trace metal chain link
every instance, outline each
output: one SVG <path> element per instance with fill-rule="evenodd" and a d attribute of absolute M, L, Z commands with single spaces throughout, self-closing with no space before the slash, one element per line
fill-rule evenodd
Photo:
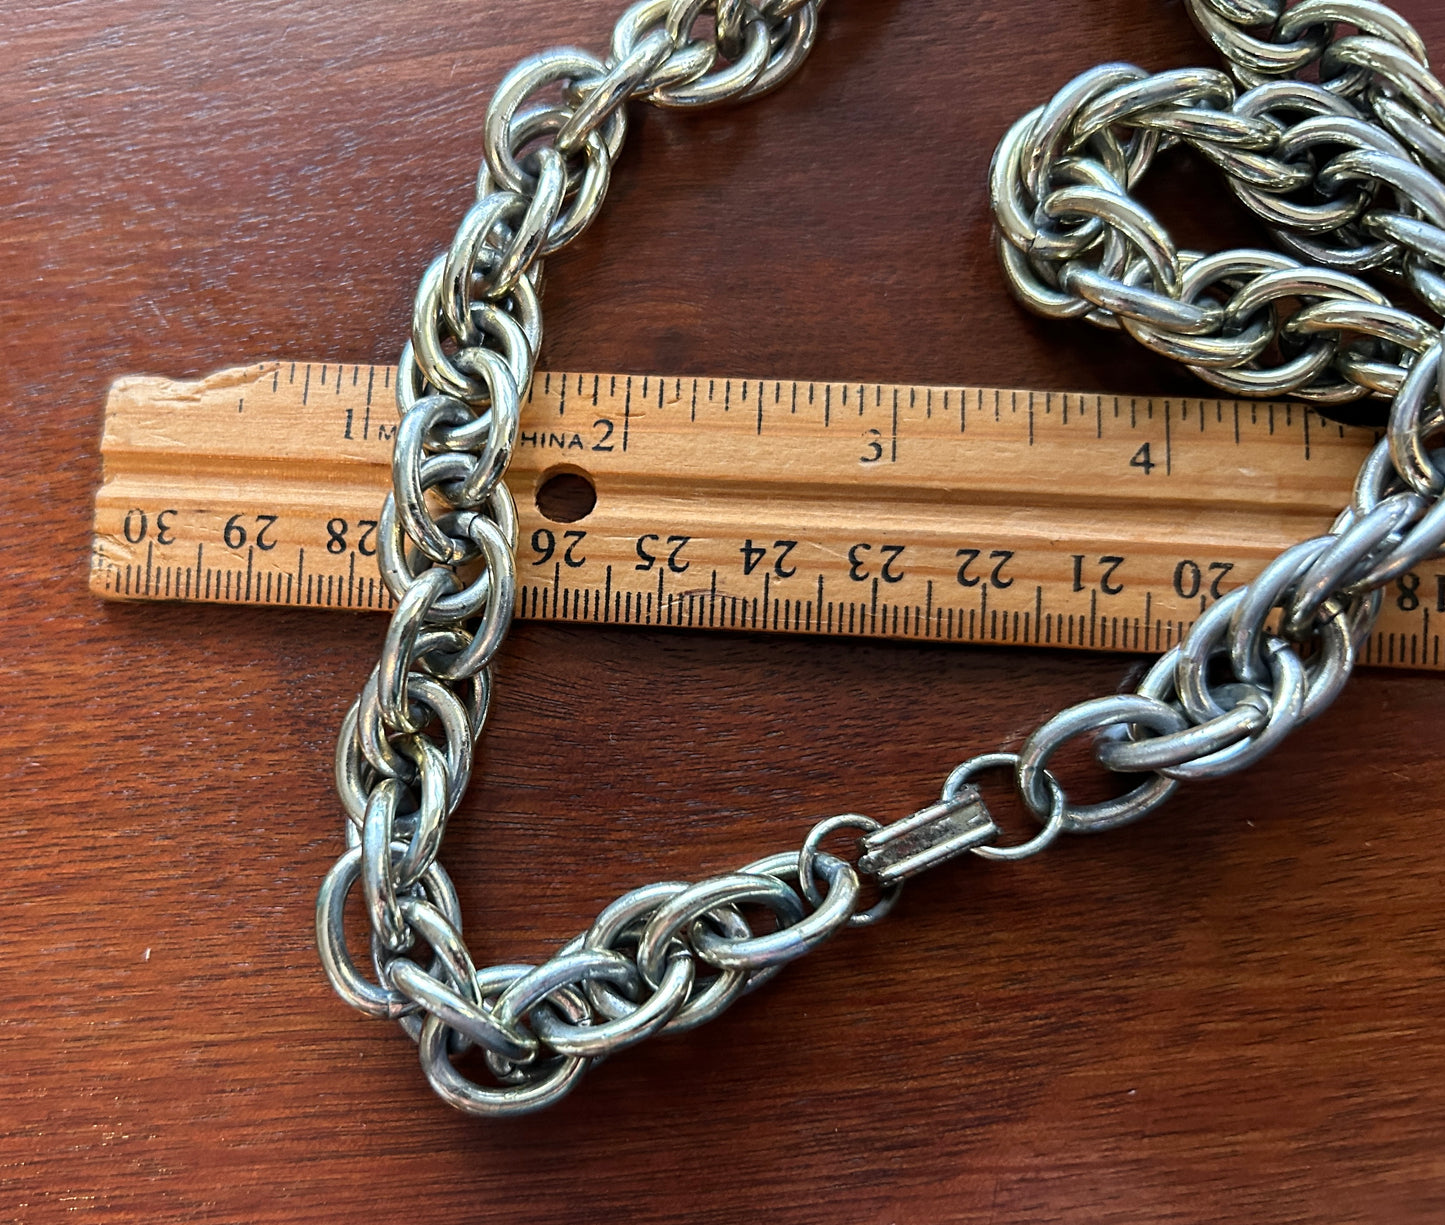
<path fill-rule="evenodd" d="M 1128 64 L 1105 65 L 1081 76 L 1009 130 L 992 161 L 991 190 L 1003 268 L 1021 302 L 1040 313 L 1120 329 L 1232 393 L 1300 396 L 1329 407 L 1371 395 L 1394 397 L 1386 431 L 1331 532 L 1286 550 L 1252 582 L 1217 601 L 1132 693 L 1094 699 L 1054 715 L 1014 753 L 987 754 L 955 769 L 936 803 L 890 826 L 855 813 L 817 823 L 801 847 L 698 882 L 665 881 L 626 892 L 544 964 L 477 967 L 462 937 L 458 896 L 437 858 L 447 820 L 463 798 L 491 700 L 491 665 L 515 606 L 516 511 L 504 481 L 541 336 L 541 260 L 575 240 L 597 216 L 626 133 L 628 100 L 687 108 L 758 97 L 788 79 L 814 45 L 820 0 L 639 0 L 618 21 L 607 57 L 565 47 L 525 59 L 501 82 L 486 113 L 477 200 L 421 281 L 400 366 L 392 490 L 380 515 L 379 568 L 397 603 L 377 665 L 343 721 L 335 758 L 348 846 L 319 889 L 316 927 L 323 966 L 339 995 L 367 1016 L 395 1018 L 417 1045 L 425 1074 L 444 1101 L 473 1114 L 508 1115 L 541 1108 L 568 1092 L 591 1062 L 652 1035 L 695 1027 L 843 928 L 881 919 L 909 876 L 966 850 L 993 861 L 1029 857 L 1064 833 L 1110 829 L 1153 811 L 1183 780 L 1216 777 L 1248 765 L 1330 704 L 1348 678 L 1389 583 L 1445 546 L 1444 454 L 1430 445 L 1445 429 L 1441 331 L 1353 275 L 1370 269 L 1392 275 L 1437 314 L 1445 305 L 1445 88 L 1429 72 L 1421 39 L 1396 13 L 1370 0 L 1187 0 L 1196 22 L 1226 57 L 1232 76 L 1201 68 L 1150 75 Z M 1203 152 L 1288 251 L 1183 252 L 1131 193 L 1158 151 L 1175 143 Z M 1149 776 L 1121 798 L 1076 805 L 1047 764 L 1076 737 L 1094 737 L 1094 757 L 1108 770 Z M 1006 847 L 972 779 L 1002 769 L 1042 828 L 1033 838 Z M 347 901 L 358 882 L 371 933 L 369 970 L 350 951 L 344 930 Z M 856 868 L 821 845 L 844 828 L 864 833 Z M 477 1083 L 454 1061 L 476 1047 L 491 1079 Z M 862 911 L 860 873 L 875 878 L 882 900 Z"/>
<path fill-rule="evenodd" d="M 1184 363 L 1201 379 L 1233 395 L 1295 396 L 1328 409 L 1369 395 L 1397 396 L 1417 358 L 1438 343 L 1439 331 L 1353 274 L 1374 270 L 1401 280 L 1430 312 L 1445 314 L 1445 130 L 1445 89 L 1429 72 L 1421 39 L 1398 15 L 1371 0 L 1304 0 L 1285 11 L 1283 0 L 1188 0 L 1197 23 L 1225 54 L 1237 81 L 1214 69 L 1184 69 L 1152 75 L 1130 64 L 1105 64 L 1086 73 L 1012 127 L 993 158 L 990 184 L 1002 265 L 1014 293 L 1036 313 L 1123 330 L 1152 351 Z M 1283 251 L 1238 250 L 1209 255 L 1179 250 L 1163 227 L 1131 194 L 1160 150 L 1175 144 L 1189 145 L 1222 169 L 1234 194 L 1262 219 Z M 1340 22 L 1360 31 L 1338 37 Z M 1294 75 L 1309 68 L 1318 82 Z M 1267 24 L 1267 38 L 1249 31 Z"/>

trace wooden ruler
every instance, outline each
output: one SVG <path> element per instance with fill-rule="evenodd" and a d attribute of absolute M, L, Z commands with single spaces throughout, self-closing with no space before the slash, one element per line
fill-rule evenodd
<path fill-rule="evenodd" d="M 1201 610 L 1289 544 L 1328 528 L 1373 437 L 1328 423 L 1295 404 L 865 384 L 538 373 L 524 408 L 519 447 L 508 478 L 521 514 L 518 615 L 531 618 L 1159 652 L 1177 641 Z M 104 480 L 97 497 L 91 587 L 99 596 L 383 610 L 393 603 L 375 573 L 375 529 L 396 422 L 391 367 L 274 361 L 220 372 L 198 382 L 126 377 L 111 388 L 103 436 Z M 1440 669 L 1445 566 L 1436 561 L 1392 583 L 1367 662 Z M 567 481 L 596 497 L 590 512 L 542 513 Z"/>

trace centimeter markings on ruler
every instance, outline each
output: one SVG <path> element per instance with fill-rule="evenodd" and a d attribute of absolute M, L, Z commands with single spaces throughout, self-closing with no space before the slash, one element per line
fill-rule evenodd
<path fill-rule="evenodd" d="M 1328 529 L 1374 436 L 1326 422 L 1297 404 L 776 380 L 538 373 L 524 405 L 518 447 L 508 478 L 520 511 L 518 615 L 559 620 L 1159 651 L 1177 642 L 1207 603 L 1254 574 L 1286 545 Z M 392 367 L 270 361 L 189 382 L 137 377 L 117 381 L 108 399 L 91 571 L 91 588 L 101 596 L 383 610 L 394 603 L 375 573 L 375 531 L 396 425 Z M 1445 569 L 1437 560 L 1393 583 L 1364 658 L 1373 663 L 1440 669 Z M 573 522 L 543 516 L 537 493 L 560 473 L 583 477 L 596 490 L 596 507 Z"/>

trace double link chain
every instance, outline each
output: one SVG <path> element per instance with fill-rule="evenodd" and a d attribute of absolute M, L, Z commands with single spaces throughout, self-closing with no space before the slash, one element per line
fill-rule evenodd
<path fill-rule="evenodd" d="M 1303 0 L 1284 12 L 1282 0 L 1189 0 L 1198 23 L 1224 53 L 1238 82 L 1219 70 L 1194 68 L 1151 75 L 1129 64 L 1105 64 L 1078 77 L 1048 103 L 1020 119 L 1002 141 L 991 168 L 991 195 L 1004 271 L 1017 297 L 1039 314 L 1121 328 L 1155 353 L 1186 363 L 1199 378 L 1233 395 L 1292 395 L 1328 408 L 1370 395 L 1397 396 L 1420 357 L 1437 345 L 1440 331 L 1352 274 L 1377 269 L 1402 282 L 1433 314 L 1445 314 L 1445 87 L 1428 72 L 1422 40 L 1396 13 L 1370 0 Z M 1282 251 L 1181 252 L 1151 214 L 1129 195 L 1159 150 L 1176 142 L 1194 148 L 1223 170 L 1235 195 L 1264 221 Z M 1411 487 L 1427 485 L 1428 461 L 1411 465 Z M 1274 38 L 1263 40 L 1244 27 L 1268 22 Z M 1348 22 L 1360 32 L 1335 38 L 1336 22 Z M 1312 68 L 1319 83 L 1297 77 Z"/>
<path fill-rule="evenodd" d="M 936 803 L 890 826 L 854 813 L 817 823 L 801 847 L 698 882 L 665 881 L 626 892 L 544 964 L 477 967 L 462 938 L 458 896 L 437 858 L 446 821 L 462 799 L 491 698 L 491 664 L 510 623 L 515 597 L 516 510 L 503 481 L 541 336 L 541 259 L 575 240 L 597 215 L 626 132 L 625 103 L 636 97 L 674 108 L 750 99 L 785 81 L 813 46 L 820 0 L 640 0 L 620 18 L 606 59 L 570 48 L 527 58 L 500 85 L 487 111 L 478 195 L 450 247 L 423 275 L 397 383 L 401 417 L 377 554 L 397 606 L 376 667 L 343 722 L 335 760 L 348 846 L 321 886 L 316 917 L 322 961 L 339 995 L 368 1016 L 395 1018 L 418 1046 L 424 1073 L 446 1102 L 475 1114 L 508 1115 L 543 1107 L 567 1093 L 591 1062 L 652 1035 L 697 1026 L 837 931 L 883 917 L 907 877 L 966 850 L 990 860 L 1029 857 L 1063 833 L 1109 829 L 1151 812 L 1185 780 L 1221 776 L 1253 762 L 1330 704 L 1348 678 L 1381 604 L 1381 589 L 1445 545 L 1444 456 L 1429 445 L 1445 428 L 1441 331 L 1354 275 L 1372 269 L 1394 277 L 1436 314 L 1445 312 L 1445 91 L 1429 71 L 1419 37 L 1395 12 L 1366 0 L 1187 0 L 1196 21 L 1227 59 L 1231 75 L 1203 68 L 1151 75 L 1123 63 L 1089 71 L 1012 127 L 993 160 L 992 195 L 1004 271 L 1023 303 L 1041 313 L 1120 329 L 1231 393 L 1303 396 L 1329 408 L 1370 395 L 1393 397 L 1386 430 L 1331 531 L 1286 550 L 1253 581 L 1214 603 L 1133 692 L 1086 701 L 1047 720 L 1016 753 L 990 753 L 957 767 Z M 1284 251 L 1183 252 L 1131 193 L 1158 151 L 1178 143 L 1198 150 L 1223 170 L 1234 193 L 1265 220 Z M 1087 735 L 1102 766 L 1146 780 L 1106 803 L 1076 804 L 1047 766 L 1060 746 Z M 1041 828 L 1028 842 L 1005 847 L 974 782 L 988 771 L 1004 771 Z M 345 942 L 346 901 L 359 881 L 371 932 L 369 975 Z M 842 829 L 862 836 L 857 867 L 822 849 Z M 862 910 L 860 874 L 873 878 L 881 900 Z M 489 1079 L 478 1084 L 459 1063 L 471 1050 Z"/>

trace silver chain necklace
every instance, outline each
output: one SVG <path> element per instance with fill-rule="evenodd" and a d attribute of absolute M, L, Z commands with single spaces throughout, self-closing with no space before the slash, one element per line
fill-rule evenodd
<path fill-rule="evenodd" d="M 1370 0 L 1186 0 L 1191 13 L 1230 68 L 1148 73 L 1124 63 L 1082 74 L 1006 133 L 991 164 L 991 195 L 1002 265 L 1015 294 L 1033 311 L 1121 330 L 1230 394 L 1296 396 L 1330 409 L 1370 396 L 1391 397 L 1387 427 L 1330 532 L 1291 547 L 1203 613 L 1185 640 L 1158 660 L 1134 692 L 1086 701 L 1050 717 L 1018 749 L 967 760 L 947 777 L 939 801 L 891 825 L 853 813 L 818 822 L 796 849 L 697 882 L 663 881 L 626 892 L 544 964 L 477 967 L 463 939 L 457 893 L 437 858 L 446 822 L 463 798 L 491 699 L 491 663 L 508 630 L 515 600 L 516 511 L 504 480 L 541 337 L 541 259 L 574 241 L 597 216 L 626 133 L 629 99 L 681 108 L 752 99 L 785 82 L 812 49 L 822 0 L 639 0 L 617 22 L 608 56 L 557 48 L 523 60 L 501 83 L 487 110 L 477 200 L 421 281 L 399 370 L 392 490 L 379 517 L 379 568 L 397 603 L 377 665 L 342 723 L 335 764 L 348 848 L 322 882 L 316 907 L 320 956 L 336 992 L 366 1016 L 394 1018 L 417 1045 L 424 1074 L 445 1102 L 470 1113 L 502 1116 L 538 1109 L 566 1095 L 592 1062 L 652 1035 L 696 1027 L 836 932 L 883 918 L 907 877 L 966 851 L 988 860 L 1019 860 L 1043 850 L 1061 833 L 1108 830 L 1152 812 L 1185 780 L 1220 777 L 1252 763 L 1328 706 L 1346 683 L 1391 583 L 1407 594 L 1411 568 L 1445 546 L 1445 454 L 1429 445 L 1445 428 L 1441 330 L 1355 275 L 1374 270 L 1439 316 L 1445 309 L 1445 90 L 1428 69 L 1423 42 L 1402 17 Z M 1184 143 L 1221 167 L 1234 194 L 1265 221 L 1282 251 L 1185 252 L 1130 194 L 1161 148 Z M 1105 768 L 1146 778 L 1105 803 L 1077 804 L 1047 766 L 1059 748 L 1082 736 Z M 983 775 L 1007 777 L 1041 828 L 1028 842 L 1005 846 L 975 784 Z M 371 929 L 370 976 L 346 945 L 343 912 L 358 881 Z M 856 864 L 823 850 L 823 840 L 845 829 L 861 837 Z M 872 878 L 881 898 L 863 910 L 860 875 Z"/>

